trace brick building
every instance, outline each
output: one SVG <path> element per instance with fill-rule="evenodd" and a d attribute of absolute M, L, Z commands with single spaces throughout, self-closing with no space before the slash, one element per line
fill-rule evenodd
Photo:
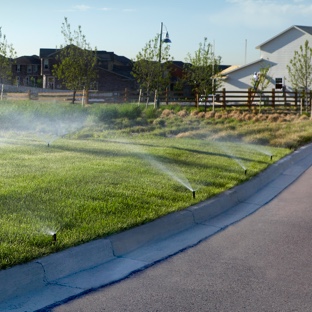
<path fill-rule="evenodd" d="M 19 86 L 24 86 L 41 87 L 42 81 L 40 71 L 40 58 L 35 55 L 30 56 L 25 56 L 19 57 L 14 60 L 14 64 L 12 66 L 12 73 L 13 83 Z"/>
<path fill-rule="evenodd" d="M 132 68 L 132 64 L 131 60 L 123 56 L 118 56 L 112 52 L 102 51 L 97 51 L 98 67 L 98 80 L 95 81 L 94 88 L 101 91 L 122 91 L 126 88 L 133 91 L 136 87 L 136 82 L 131 74 Z M 58 49 L 46 49 L 42 48 L 39 55 L 42 80 L 42 88 L 59 89 L 66 89 L 64 85 L 52 74 L 53 65 L 57 64 L 57 56 L 60 50 Z"/>

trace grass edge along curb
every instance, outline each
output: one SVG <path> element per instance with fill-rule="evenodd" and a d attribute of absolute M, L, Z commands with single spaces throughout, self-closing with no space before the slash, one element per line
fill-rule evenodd
<path fill-rule="evenodd" d="M 170 214 L 143 225 L 109 237 L 104 239 L 100 239 L 41 258 L 26 264 L 19 265 L 0 272 L 0 279 L 2 282 L 0 288 L 0 301 L 9 300 L 17 296 L 21 296 L 55 282 L 57 280 L 68 275 L 97 266 L 129 252 L 158 239 L 162 239 L 187 229 L 197 224 L 205 221 L 225 211 L 237 203 L 246 199 L 274 179 L 284 171 L 300 161 L 304 161 L 304 167 L 297 171 L 297 177 L 305 171 L 311 164 L 311 159 L 304 159 L 311 154 L 312 144 L 305 146 L 281 159 L 277 163 L 273 164 L 251 180 L 235 187 L 226 192 L 206 201 L 190 207 L 185 210 L 176 212 Z M 243 185 L 249 182 L 248 193 Z M 175 222 L 171 222 L 174 218 Z"/>

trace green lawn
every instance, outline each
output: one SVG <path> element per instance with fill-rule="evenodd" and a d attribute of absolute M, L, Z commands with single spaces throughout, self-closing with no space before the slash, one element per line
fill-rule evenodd
<path fill-rule="evenodd" d="M 42 110 L 33 109 L 40 122 L 35 123 L 33 117 L 27 122 L 23 119 L 18 131 L 8 123 L 1 133 L 0 150 L 0 270 L 72 246 L 131 228 L 172 212 L 183 209 L 213 196 L 247 180 L 272 164 L 271 154 L 274 162 L 291 152 L 286 148 L 248 144 L 241 141 L 224 141 L 210 140 L 209 135 L 198 137 L 183 137 L 158 135 L 161 128 L 153 128 L 154 134 L 141 132 L 137 134 L 125 127 L 120 130 L 112 130 L 117 124 L 99 123 L 77 127 L 72 131 L 47 131 L 47 121 L 42 119 Z M 76 108 L 68 110 L 72 126 L 76 120 L 74 116 L 85 116 L 84 109 L 82 115 L 75 115 Z M 66 115 L 67 109 L 52 118 L 59 121 Z M 51 235 L 57 231 L 57 242 L 53 245 Z M 84 120 L 87 124 L 95 118 L 88 115 Z M 206 125 L 200 125 L 201 135 L 205 128 L 210 131 Z M 0 120 L 8 116 L 0 110 Z M 196 198 L 193 199 L 191 190 L 196 190 Z M 62 128 L 59 122 L 57 129 Z M 26 130 L 26 123 L 30 128 Z M 44 114 L 49 115 L 47 110 Z"/>

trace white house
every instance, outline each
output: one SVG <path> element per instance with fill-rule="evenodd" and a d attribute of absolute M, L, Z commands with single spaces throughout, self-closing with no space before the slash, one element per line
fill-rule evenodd
<path fill-rule="evenodd" d="M 267 88 L 267 90 L 271 90 L 272 88 L 279 89 L 285 88 L 287 90 L 292 90 L 288 76 L 287 66 L 292 58 L 294 57 L 294 52 L 299 51 L 299 47 L 304 44 L 307 39 L 312 44 L 312 27 L 304 26 L 296 26 L 296 25 L 287 29 L 279 34 L 256 47 L 256 48 L 260 50 L 260 59 L 254 62 L 238 67 L 231 67 L 221 73 L 224 81 L 222 87 L 224 89 L 233 91 L 240 90 L 246 90 L 252 86 L 252 80 L 254 72 L 259 72 L 261 68 L 271 66 L 268 75 L 272 78 L 270 83 Z"/>

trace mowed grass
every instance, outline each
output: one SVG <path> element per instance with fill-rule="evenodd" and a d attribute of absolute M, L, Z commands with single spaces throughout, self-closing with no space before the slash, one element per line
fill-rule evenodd
<path fill-rule="evenodd" d="M 66 248 L 128 229 L 153 220 L 169 213 L 183 209 L 220 193 L 251 178 L 291 151 L 285 148 L 248 144 L 236 140 L 235 142 L 210 140 L 206 137 L 183 137 L 146 134 L 134 134 L 123 127 L 123 131 L 109 130 L 113 125 L 106 125 L 103 129 L 93 133 L 90 129 L 96 129 L 97 125 L 79 130 L 73 134 L 48 130 L 44 125 L 51 121 L 48 110 L 42 110 L 34 109 L 40 123 L 35 125 L 33 118 L 29 130 L 24 119 L 23 127 L 14 132 L 14 128 L 9 122 L 0 142 L 0 269 L 4 269 Z M 61 109 L 61 115 L 52 117 L 57 120 L 64 118 L 64 111 L 69 112 L 73 122 L 73 114 L 70 108 Z M 57 243 L 52 243 L 52 235 L 57 231 Z M 196 198 L 193 199 L 191 190 L 196 190 Z M 160 133 L 158 127 L 155 133 Z M 105 136 L 106 130 L 110 134 Z"/>
<path fill-rule="evenodd" d="M 0 160 L 1 185 L 0 190 L 0 260 L 2 269 L 26 261 L 75 245 L 100 237 L 104 237 L 150 221 L 174 211 L 180 210 L 215 195 L 248 179 L 271 164 L 270 157 L 245 145 L 226 143 L 220 145 L 199 140 L 169 139 L 156 138 L 145 140 L 71 140 L 61 139 L 54 141 L 49 148 L 45 142 L 27 141 L 1 145 Z M 269 152 L 274 154 L 275 161 L 289 152 L 283 149 L 270 148 Z M 176 177 L 187 182 L 196 190 L 196 199 L 193 199 L 191 191 L 174 178 Z M 57 232 L 57 243 L 52 245 L 51 232 Z M 241 164 L 249 170 L 246 176 Z"/>

